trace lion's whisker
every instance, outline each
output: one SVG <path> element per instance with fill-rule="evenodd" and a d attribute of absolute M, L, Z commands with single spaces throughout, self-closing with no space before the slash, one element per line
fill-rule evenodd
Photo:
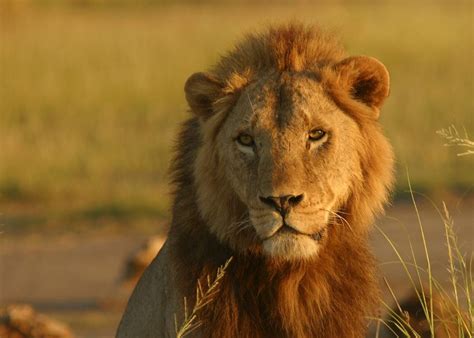
<path fill-rule="evenodd" d="M 319 211 L 322 210 L 326 210 L 324 209 L 313 209 L 315 210 L 303 211 L 299 211 L 296 213 L 305 215 L 310 214 L 314 214 Z"/>
<path fill-rule="evenodd" d="M 260 220 L 262 219 L 271 216 L 267 213 L 263 213 L 265 214 L 256 215 L 252 216 L 252 219 L 256 220 Z"/>
<path fill-rule="evenodd" d="M 239 227 L 241 228 L 237 230 L 236 233 L 237 234 L 238 234 L 245 230 L 249 228 L 251 228 L 251 223 L 249 222 L 246 223 L 242 225 L 244 226 Z"/>
<path fill-rule="evenodd" d="M 238 234 L 247 228 L 249 228 L 251 224 L 249 220 L 249 216 L 248 214 L 244 214 L 241 218 L 241 220 L 231 223 L 228 228 L 226 232 L 226 235 Z"/>
<path fill-rule="evenodd" d="M 352 226 L 350 224 L 344 217 L 340 215 L 336 212 L 330 210 L 324 209 L 322 209 L 328 212 L 332 215 L 339 219 L 343 222 L 343 224 L 347 225 L 349 229 L 353 232 Z"/>
<path fill-rule="evenodd" d="M 351 213 L 342 211 L 337 211 L 338 215 L 339 214 L 351 215 Z"/>

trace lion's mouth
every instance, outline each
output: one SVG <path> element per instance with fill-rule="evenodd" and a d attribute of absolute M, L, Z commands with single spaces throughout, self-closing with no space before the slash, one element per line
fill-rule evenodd
<path fill-rule="evenodd" d="M 306 233 L 299 231 L 296 229 L 286 224 L 285 224 L 279 228 L 271 237 L 275 236 L 276 235 L 292 235 L 290 234 L 297 235 L 302 235 L 307 236 L 318 242 L 322 240 L 325 234 L 326 230 L 325 228 L 315 233 L 311 234 Z"/>

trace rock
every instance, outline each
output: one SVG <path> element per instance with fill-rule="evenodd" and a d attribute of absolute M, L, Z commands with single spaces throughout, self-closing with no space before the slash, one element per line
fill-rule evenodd
<path fill-rule="evenodd" d="M 49 318 L 42 314 L 37 313 L 30 305 L 20 304 L 14 304 L 0 310 L 0 337 L 5 338 L 73 338 L 74 336 L 66 325 L 56 320 Z"/>

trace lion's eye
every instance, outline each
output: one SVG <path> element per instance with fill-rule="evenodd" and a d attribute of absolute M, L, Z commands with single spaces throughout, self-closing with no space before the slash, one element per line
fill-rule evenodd
<path fill-rule="evenodd" d="M 252 146 L 254 144 L 254 140 L 253 139 L 250 135 L 246 134 L 240 134 L 237 139 L 237 142 L 242 145 L 248 147 Z"/>
<path fill-rule="evenodd" d="M 314 129 L 309 132 L 309 140 L 312 141 L 317 141 L 322 139 L 326 134 L 326 132 L 320 129 Z"/>

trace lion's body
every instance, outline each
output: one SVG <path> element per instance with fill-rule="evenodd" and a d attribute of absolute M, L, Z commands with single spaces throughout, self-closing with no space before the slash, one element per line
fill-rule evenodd
<path fill-rule="evenodd" d="M 392 179 L 392 152 L 376 121 L 379 106 L 388 92 L 388 78 L 378 64 L 366 59 L 346 62 L 339 45 L 316 30 L 290 25 L 270 30 L 266 35 L 251 36 L 218 64 L 209 78 L 199 74 L 187 80 L 186 93 L 191 109 L 197 116 L 190 118 L 182 127 L 172 170 L 175 189 L 172 224 L 166 244 L 142 277 L 130 300 L 118 331 L 118 337 L 171 337 L 175 336 L 174 317 L 176 313 L 178 325 L 183 321 L 183 297 L 192 308 L 198 279 L 202 283 L 232 256 L 232 260 L 219 287 L 219 291 L 212 303 L 198 312 L 198 319 L 202 324 L 191 336 L 210 337 L 362 337 L 366 329 L 367 318 L 375 309 L 378 295 L 374 262 L 367 245 L 368 228 L 375 214 L 381 211 Z M 313 116 L 310 109 L 315 109 L 315 124 L 326 126 L 329 136 L 321 141 L 304 141 L 307 116 Z M 252 120 L 253 147 L 235 143 L 233 129 Z M 301 192 L 285 214 L 262 196 L 276 196 Z M 359 75 L 355 89 L 363 102 L 350 99 L 352 94 L 342 92 L 350 86 L 337 71 Z M 358 73 L 353 70 L 360 63 L 372 71 L 367 78 L 364 68 Z M 303 118 L 301 110 L 309 111 Z"/>
<path fill-rule="evenodd" d="M 177 300 L 182 298 L 176 292 L 172 282 L 176 277 L 169 263 L 168 245 L 166 243 L 160 251 L 159 255 L 152 262 L 142 276 L 133 293 L 119 328 L 118 337 L 174 337 L 175 333 L 173 317 L 175 313 L 180 313 L 181 309 L 178 307 L 182 304 Z"/>

